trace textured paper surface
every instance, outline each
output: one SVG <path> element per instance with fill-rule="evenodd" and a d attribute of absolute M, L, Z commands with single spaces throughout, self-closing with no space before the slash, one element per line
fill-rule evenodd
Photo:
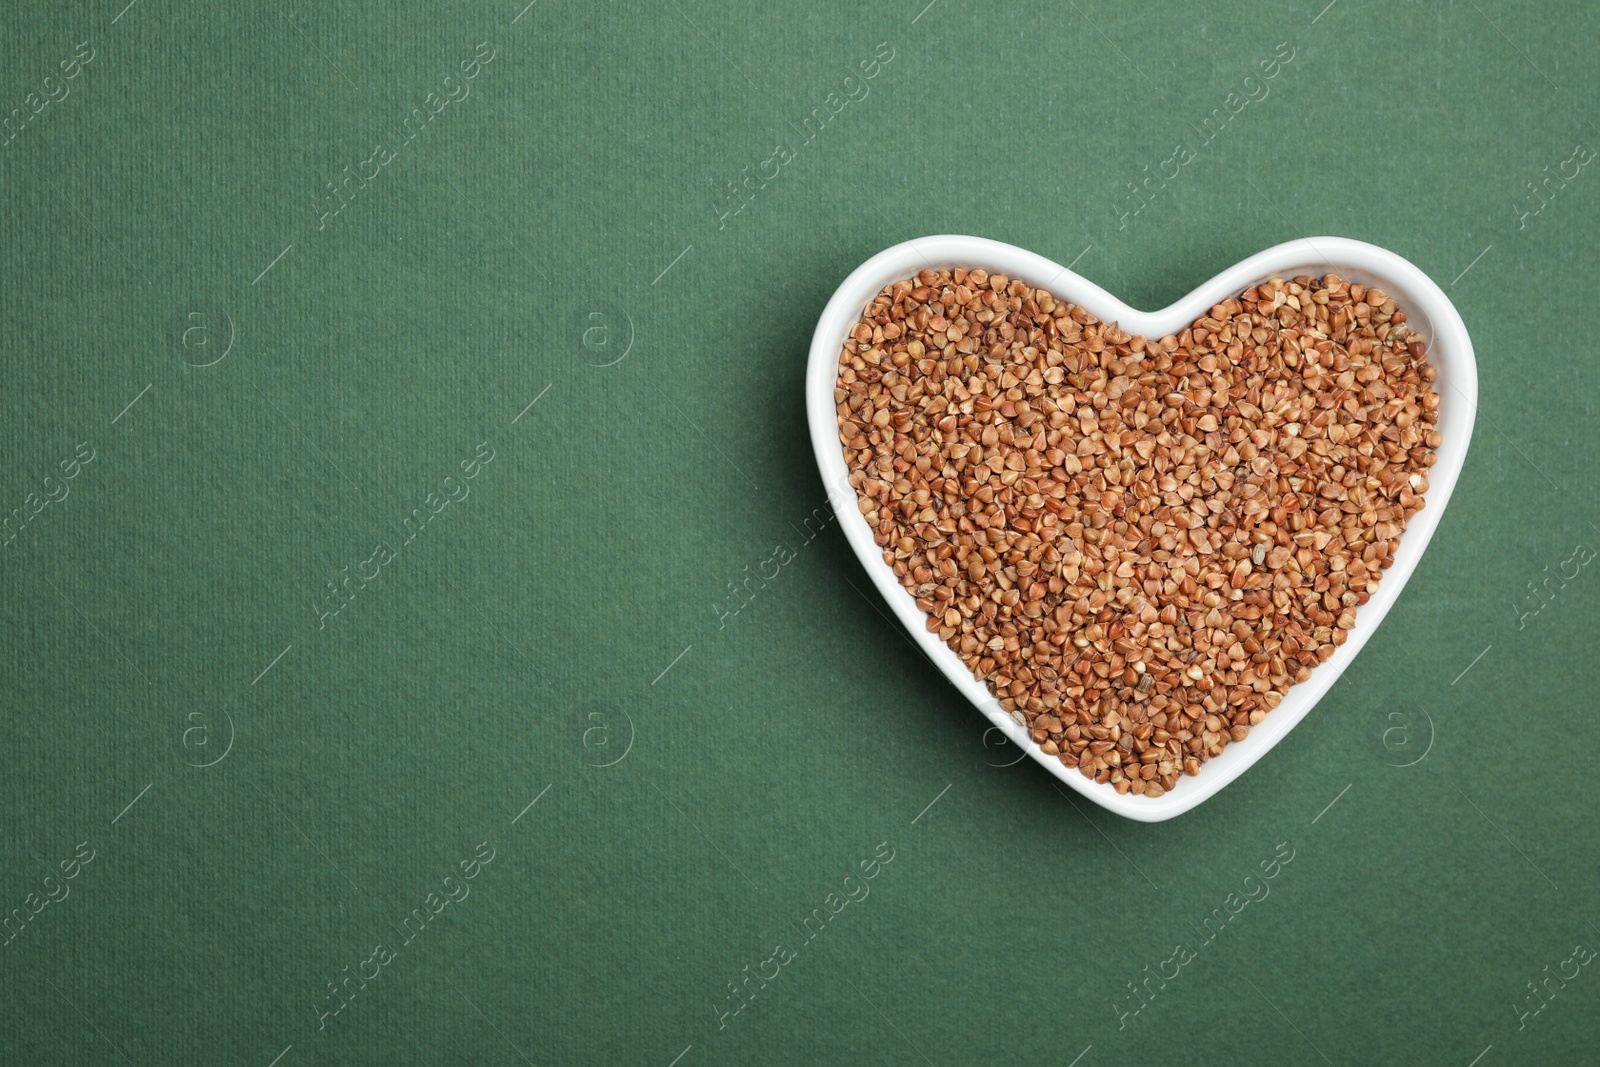
<path fill-rule="evenodd" d="M 1595 504 L 1596 13 L 1579 5 L 1315 3 L 1128 10 L 1112 5 L 574 3 L 212 4 L 11 4 L 0 18 L 0 268 L 4 273 L 4 712 L 0 1058 L 9 1063 L 719 1063 L 1581 1063 L 1600 1036 L 1600 904 L 1592 747 L 1600 510 Z M 1168 825 L 1133 825 L 1070 797 L 994 737 L 889 621 L 832 521 L 803 430 L 801 377 L 815 315 L 849 270 L 889 243 L 937 232 L 978 233 L 1052 256 L 1138 306 L 1158 307 L 1263 246 L 1321 232 L 1374 241 L 1421 265 L 1457 303 L 1476 344 L 1482 398 L 1473 450 L 1429 554 L 1362 657 L 1291 737 L 1222 795 Z"/>

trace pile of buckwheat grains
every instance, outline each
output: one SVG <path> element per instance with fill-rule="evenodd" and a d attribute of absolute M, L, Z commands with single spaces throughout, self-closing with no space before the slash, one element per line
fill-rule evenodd
<path fill-rule="evenodd" d="M 1042 289 L 985 270 L 945 269 L 890 284 L 873 300 L 843 345 L 835 394 L 841 442 L 859 505 L 884 556 L 938 634 L 1045 752 L 1120 792 L 1159 797 L 1247 732 L 1342 644 L 1392 557 L 1407 521 L 1420 508 L 1438 445 L 1436 371 L 1392 298 L 1335 276 L 1271 279 L 1215 306 L 1180 334 L 1153 341 L 1128 334 Z"/>

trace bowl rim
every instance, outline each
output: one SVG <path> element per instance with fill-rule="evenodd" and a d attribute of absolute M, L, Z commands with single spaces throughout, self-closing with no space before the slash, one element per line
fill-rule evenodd
<path fill-rule="evenodd" d="M 1474 352 L 1465 325 L 1450 299 L 1421 269 L 1392 251 L 1354 239 L 1326 236 L 1297 239 L 1267 248 L 1219 272 L 1162 310 L 1147 312 L 1132 308 L 1089 279 L 1037 253 L 988 238 L 947 234 L 912 239 L 890 246 L 862 263 L 840 284 L 822 311 L 813 335 L 806 373 L 807 423 L 830 506 L 868 576 L 914 642 L 945 676 L 1003 735 L 1075 791 L 1108 810 L 1138 822 L 1159 822 L 1178 816 L 1218 794 L 1270 751 L 1308 714 L 1354 660 L 1398 598 L 1430 542 L 1458 480 L 1472 434 L 1477 405 L 1477 377 Z M 1430 474 L 1425 507 L 1410 520 L 1378 589 L 1360 610 L 1346 643 L 1305 682 L 1292 686 L 1283 700 L 1243 741 L 1232 743 L 1177 788 L 1156 799 L 1120 794 L 1042 752 L 946 644 L 925 629 L 925 616 L 883 560 L 852 489 L 838 435 L 834 390 L 841 344 L 867 304 L 886 286 L 929 268 L 977 267 L 1027 281 L 1132 334 L 1156 338 L 1181 331 L 1219 302 L 1269 278 L 1332 274 L 1382 290 L 1407 312 L 1407 325 L 1424 336 L 1428 361 L 1438 367 L 1440 448 Z"/>

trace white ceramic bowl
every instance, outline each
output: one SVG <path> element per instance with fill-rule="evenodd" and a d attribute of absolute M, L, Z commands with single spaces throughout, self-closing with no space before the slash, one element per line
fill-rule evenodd
<path fill-rule="evenodd" d="M 1398 255 L 1369 244 L 1336 237 L 1307 238 L 1271 247 L 1225 270 L 1165 309 L 1153 312 L 1136 311 L 1090 281 L 1044 257 L 1008 244 L 969 236 L 947 235 L 921 238 L 890 247 L 865 262 L 842 283 L 824 309 L 813 337 L 806 379 L 808 423 L 817 460 L 838 523 L 884 599 L 923 651 L 992 724 L 1070 787 L 1114 813 L 1149 823 L 1172 818 L 1216 795 L 1283 739 L 1311 710 L 1371 638 L 1398 597 L 1427 546 L 1450 498 L 1466 454 L 1476 412 L 1477 380 L 1473 350 L 1463 322 L 1448 298 L 1421 270 Z M 1295 685 L 1263 722 L 1165 795 L 1155 799 L 1119 794 L 1108 784 L 1098 784 L 1041 751 L 938 636 L 927 631 L 924 616 L 881 555 L 851 487 L 838 433 L 834 392 L 842 343 L 868 303 L 887 285 L 927 268 L 981 267 L 1044 288 L 1133 334 L 1156 338 L 1181 331 L 1217 303 L 1271 277 L 1322 276 L 1330 272 L 1388 293 L 1406 312 L 1408 326 L 1422 335 L 1439 376 L 1433 386 L 1440 395 L 1438 431 L 1444 439 L 1428 477 L 1426 505 L 1409 523 L 1375 594 L 1360 610 L 1348 640 L 1302 684 Z"/>

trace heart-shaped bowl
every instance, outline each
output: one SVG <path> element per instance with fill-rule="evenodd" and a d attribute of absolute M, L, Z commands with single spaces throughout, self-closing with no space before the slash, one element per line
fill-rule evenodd
<path fill-rule="evenodd" d="M 830 503 L 847 538 L 876 587 L 921 650 L 998 730 L 1071 788 L 1116 814 L 1147 823 L 1171 819 L 1217 794 L 1281 741 L 1309 712 L 1355 658 L 1395 602 L 1425 550 L 1449 500 L 1468 449 L 1477 405 L 1477 377 L 1472 345 L 1460 316 L 1442 290 L 1416 266 L 1386 249 L 1346 238 L 1316 237 L 1276 245 L 1226 269 L 1165 309 L 1149 313 L 1131 308 L 1089 280 L 1038 254 L 1001 242 L 969 236 L 940 235 L 903 242 L 878 253 L 850 274 L 827 303 L 813 336 L 806 378 L 807 414 L 814 450 Z M 1098 784 L 1043 751 L 948 646 L 926 628 L 926 617 L 884 559 L 858 504 L 840 442 L 835 395 L 842 346 L 868 304 L 888 285 L 930 269 L 980 268 L 1022 280 L 1131 333 L 1154 339 L 1181 332 L 1215 305 L 1267 279 L 1333 274 L 1384 291 L 1407 313 L 1407 326 L 1423 336 L 1428 361 L 1437 367 L 1438 419 L 1435 428 L 1443 439 L 1429 472 L 1425 506 L 1408 521 L 1390 565 L 1369 601 L 1360 608 L 1346 642 L 1304 682 L 1291 686 L 1279 705 L 1242 740 L 1228 745 L 1176 788 L 1157 798 L 1120 794 L 1109 784 Z"/>

